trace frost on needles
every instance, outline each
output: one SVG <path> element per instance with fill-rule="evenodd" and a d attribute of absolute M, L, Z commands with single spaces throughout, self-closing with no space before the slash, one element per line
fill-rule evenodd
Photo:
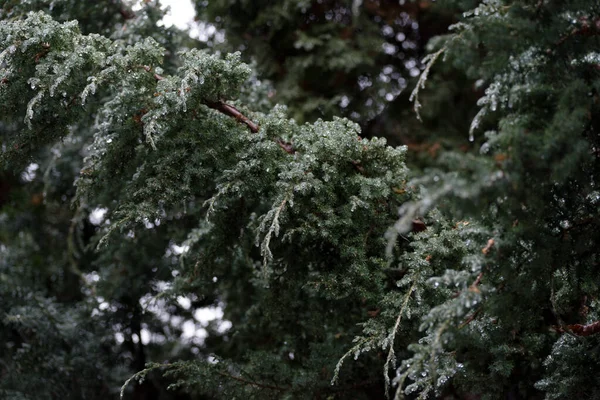
<path fill-rule="evenodd" d="M 388 147 L 384 139 L 362 139 L 357 125 L 345 119 L 299 125 L 285 116 L 285 107 L 276 107 L 266 114 L 252 111 L 243 101 L 235 102 L 251 72 L 236 53 L 221 57 L 193 49 L 180 54 L 179 68 L 170 76 L 161 69 L 164 49 L 152 38 L 131 45 L 94 34 L 81 35 L 76 22 L 60 23 L 40 12 L 0 24 L 2 75 L 0 101 L 13 131 L 2 155 L 3 164 L 18 169 L 62 141 L 73 142 L 73 136 L 83 131 L 79 146 L 85 157 L 75 183 L 78 187 L 72 205 L 78 210 L 101 206 L 107 208 L 106 221 L 99 232 L 97 252 L 109 254 L 124 236 L 134 240 L 145 224 L 159 220 L 196 219 L 196 227 L 191 226 L 185 246 L 189 249 L 181 260 L 181 275 L 175 281 L 173 290 L 188 291 L 215 275 L 235 283 L 233 268 L 254 281 L 257 300 L 253 307 L 261 307 L 260 297 L 272 297 L 285 286 L 287 294 L 277 300 L 281 311 L 295 304 L 304 296 L 303 307 L 308 307 L 334 326 L 349 318 L 359 322 L 358 316 L 337 316 L 345 303 L 374 302 L 383 289 L 386 264 L 384 231 L 394 222 L 399 205 L 408 199 L 404 158 L 405 149 Z M 316 332 L 300 341 L 309 344 Z"/>
<path fill-rule="evenodd" d="M 384 139 L 367 139 L 357 124 L 343 118 L 300 124 L 288 115 L 311 116 L 328 95 L 327 112 L 349 91 L 333 92 L 344 73 L 356 73 L 365 87 L 391 88 L 399 100 L 399 82 L 369 81 L 373 66 L 390 59 L 376 50 L 392 39 L 393 12 L 364 1 L 341 5 L 305 30 L 312 2 L 272 1 L 266 13 L 257 2 L 238 0 L 197 2 L 198 13 L 226 31 L 233 45 L 248 32 L 254 45 L 245 49 L 259 70 L 250 68 L 235 51 L 198 50 L 185 35 L 155 25 L 163 14 L 152 0 L 133 13 L 119 1 L 106 0 L 93 3 L 98 20 L 90 23 L 80 2 L 64 1 L 0 2 L 0 86 L 1 188 L 10 187 L 10 202 L 0 195 L 0 397 L 27 399 L 32 388 L 40 398 L 104 398 L 144 393 L 216 398 L 515 398 L 598 398 L 598 273 L 599 75 L 600 5 L 589 1 L 450 1 L 409 3 L 407 10 L 434 20 L 458 21 L 448 33 L 430 38 L 412 97 L 423 123 L 384 115 L 381 95 L 370 109 L 348 99 L 347 106 L 376 120 L 360 121 L 366 128 L 424 134 L 438 145 L 423 169 L 406 147 L 389 147 Z M 196 311 L 219 305 L 232 330 L 207 322 L 202 343 L 182 340 L 183 322 Z M 260 33 L 272 29 L 294 38 L 292 55 L 279 65 L 285 45 Z M 363 23 L 365 39 L 352 43 L 354 33 L 334 18 Z M 316 70 L 334 77 L 321 88 L 306 84 Z M 270 106 L 275 86 L 290 107 Z M 287 73 L 278 83 L 260 82 L 259 75 Z M 162 306 L 171 316 L 153 312 Z M 360 91 L 361 102 L 371 94 Z"/>

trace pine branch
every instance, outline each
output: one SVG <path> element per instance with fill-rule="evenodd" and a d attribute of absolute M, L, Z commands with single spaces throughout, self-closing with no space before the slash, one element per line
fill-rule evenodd
<path fill-rule="evenodd" d="M 482 309 L 483 308 L 479 308 L 469 317 L 462 323 L 458 326 L 458 329 L 462 329 L 463 328 L 471 322 L 478 316 Z"/>
<path fill-rule="evenodd" d="M 486 246 L 480 251 L 485 255 L 487 255 L 495 244 L 495 240 L 492 238 L 490 238 L 487 243 Z"/>
<path fill-rule="evenodd" d="M 138 66 L 138 67 L 143 69 L 148 72 L 151 72 L 152 70 L 153 69 L 149 66 L 143 65 Z M 156 73 L 153 74 L 154 78 L 158 81 L 160 81 L 164 79 L 164 77 Z"/>
<path fill-rule="evenodd" d="M 406 310 L 411 296 L 416 287 L 417 283 L 417 276 L 415 275 L 413 282 L 410 288 L 406 294 L 399 313 L 394 326 L 391 332 L 386 339 L 389 345 L 389 349 L 385 364 L 384 365 L 385 393 L 386 398 L 389 398 L 389 388 L 391 385 L 389 375 L 389 371 L 390 367 L 395 367 L 396 357 L 394 349 L 394 346 L 396 335 L 399 329 L 402 317 Z"/>
<path fill-rule="evenodd" d="M 595 334 L 600 333 L 600 321 L 598 321 L 585 325 L 579 324 L 567 325 L 567 328 L 574 334 L 578 336 L 590 336 Z"/>
<path fill-rule="evenodd" d="M 556 42 L 556 47 L 560 46 L 566 41 L 573 37 L 578 36 L 589 36 L 596 35 L 600 34 L 600 17 L 596 17 L 591 24 L 587 17 L 581 17 L 580 21 L 582 25 L 580 28 L 576 28 Z"/>
<path fill-rule="evenodd" d="M 480 272 L 476 279 L 471 286 L 473 288 L 474 288 L 479 285 L 483 276 L 483 272 Z"/>
<path fill-rule="evenodd" d="M 358 172 L 364 175 L 364 168 L 360 163 L 360 162 L 353 160 L 350 161 L 350 162 Z"/>
<path fill-rule="evenodd" d="M 252 133 L 259 133 L 259 126 L 243 114 L 235 107 L 226 103 L 221 100 L 216 101 L 206 101 L 202 103 L 207 106 L 235 119 L 239 122 L 245 124 L 249 128 Z M 278 143 L 284 150 L 290 154 L 294 153 L 291 147 L 291 144 L 282 145 L 282 141 L 278 140 Z M 164 77 L 154 72 L 154 78 L 158 81 L 162 81 Z M 152 67 L 143 65 L 142 66 L 138 66 L 148 72 L 152 72 Z"/>
<path fill-rule="evenodd" d="M 283 140 L 279 138 L 279 139 L 276 140 L 276 143 L 285 151 L 289 154 L 295 154 L 296 150 L 294 149 L 292 144 Z"/>
<path fill-rule="evenodd" d="M 43 49 L 35 55 L 35 59 L 34 60 L 36 64 L 39 63 L 40 59 L 41 59 L 47 55 L 50 49 L 50 44 L 45 42 L 46 43 L 42 43 L 41 45 Z"/>
<path fill-rule="evenodd" d="M 249 128 L 252 133 L 258 133 L 259 129 L 258 125 L 252 121 L 233 106 L 227 104 L 220 100 L 215 102 L 205 102 L 204 104 L 228 116 L 235 118 L 239 122 L 243 123 Z"/>

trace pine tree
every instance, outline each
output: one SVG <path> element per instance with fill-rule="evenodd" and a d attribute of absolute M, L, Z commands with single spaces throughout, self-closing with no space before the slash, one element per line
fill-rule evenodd
<path fill-rule="evenodd" d="M 125 2 L 102 0 L 91 5 L 69 0 L 16 2 L 0 1 L 0 309 L 0 395 L 8 399 L 83 399 L 320 398 L 570 399 L 598 397 L 598 240 L 600 203 L 598 147 L 600 4 L 589 0 L 396 2 L 350 1 L 197 2 L 198 15 L 224 32 L 226 41 L 197 42 L 176 29 L 156 26 L 164 14 L 156 1 L 147 1 L 135 12 Z M 209 310 L 224 316 L 206 324 L 197 313 Z M 393 147 L 378 135 L 410 146 Z M 191 327 L 202 335 L 185 336 Z"/>

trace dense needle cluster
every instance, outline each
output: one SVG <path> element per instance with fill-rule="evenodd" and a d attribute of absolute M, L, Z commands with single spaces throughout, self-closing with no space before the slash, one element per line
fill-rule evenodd
<path fill-rule="evenodd" d="M 147 1 L 135 12 L 126 1 L 102 0 L 87 8 L 72 0 L 36 1 L 0 1 L 0 397 L 10 399 L 106 399 L 296 398 L 549 399 L 594 398 L 600 395 L 597 378 L 600 198 L 600 113 L 600 4 L 586 0 L 397 2 L 393 1 L 197 1 L 198 17 L 226 40 L 196 41 L 178 30 L 157 25 L 164 13 L 157 2 Z"/>

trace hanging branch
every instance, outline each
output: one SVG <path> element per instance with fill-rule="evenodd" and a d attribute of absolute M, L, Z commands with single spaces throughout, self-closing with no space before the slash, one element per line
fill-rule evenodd
<path fill-rule="evenodd" d="M 465 321 L 458 326 L 458 330 L 463 328 L 470 323 L 479 315 L 482 310 L 482 307 L 479 307 L 478 309 L 474 311 L 472 315 L 468 317 Z M 480 272 L 477 277 L 475 281 L 469 286 L 468 290 L 472 292 L 476 292 L 479 293 L 480 291 L 477 286 L 479 285 L 481 281 L 483 276 L 483 272 Z"/>
<path fill-rule="evenodd" d="M 589 36 L 596 35 L 600 34 L 600 17 L 596 17 L 590 24 L 590 20 L 586 17 L 582 17 L 578 20 L 581 22 L 581 27 L 573 29 L 572 31 L 560 39 L 555 45 L 557 47 L 561 45 L 566 41 L 571 38 L 575 36 Z"/>
<path fill-rule="evenodd" d="M 586 325 L 580 324 L 564 325 L 558 326 L 554 325 L 551 327 L 555 332 L 560 333 L 565 333 L 570 334 L 576 336 L 589 336 L 600 333 L 600 321 L 597 321 Z"/>
<path fill-rule="evenodd" d="M 239 122 L 245 124 L 249 128 L 251 132 L 258 133 L 259 129 L 258 125 L 240 112 L 238 109 L 231 105 L 227 104 L 221 100 L 216 101 L 206 101 L 202 103 L 207 106 L 220 112 L 226 115 L 235 118 Z M 286 144 L 284 148 L 281 143 L 277 142 L 284 150 L 290 154 L 294 154 L 290 144 Z M 152 72 L 152 68 L 150 66 L 140 65 L 138 67 L 143 69 L 148 72 Z M 154 72 L 154 78 L 158 81 L 164 80 L 164 77 Z"/>
<path fill-rule="evenodd" d="M 365 170 L 364 169 L 364 168 L 360 163 L 359 161 L 351 160 L 350 162 L 358 172 L 364 175 Z"/>
<path fill-rule="evenodd" d="M 574 334 L 578 336 L 590 336 L 595 334 L 600 333 L 600 321 L 596 321 L 596 322 L 585 325 L 579 324 L 567 325 L 567 328 Z"/>
<path fill-rule="evenodd" d="M 50 44 L 46 42 L 45 42 L 41 44 L 41 45 L 43 49 L 35 55 L 35 60 L 34 58 L 35 63 L 39 63 L 40 59 L 44 57 L 48 54 L 50 48 Z"/>
<path fill-rule="evenodd" d="M 220 100 L 215 102 L 205 102 L 204 104 L 228 116 L 235 118 L 239 122 L 243 123 L 249 128 L 251 132 L 256 133 L 259 131 L 258 125 L 245 116 L 238 110 L 235 107 L 225 103 Z"/>
<path fill-rule="evenodd" d="M 479 315 L 482 309 L 483 308 L 478 308 L 476 311 L 463 322 L 458 326 L 458 329 L 461 329 L 468 325 L 471 322 Z"/>
<path fill-rule="evenodd" d="M 294 149 L 292 144 L 283 140 L 279 138 L 277 140 L 276 138 L 276 143 L 286 152 L 291 155 L 295 154 L 296 150 Z"/>

